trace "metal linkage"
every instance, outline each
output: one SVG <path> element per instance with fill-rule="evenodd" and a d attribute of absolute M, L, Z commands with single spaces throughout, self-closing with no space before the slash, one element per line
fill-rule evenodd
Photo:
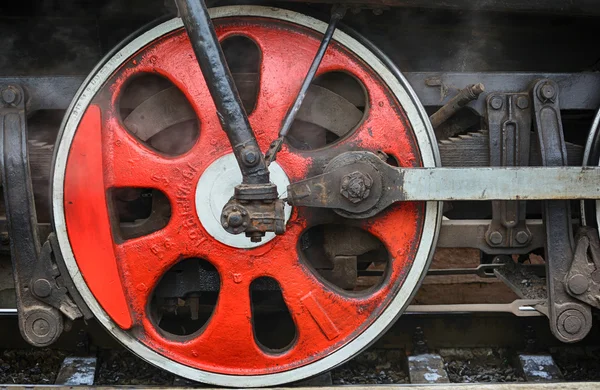
<path fill-rule="evenodd" d="M 203 0 L 175 0 L 206 83 L 216 107 L 221 124 L 229 139 L 243 176 L 243 183 L 250 184 L 269 184 L 269 172 L 263 156 L 251 127 L 240 97 L 222 51 L 206 6 Z"/>
<path fill-rule="evenodd" d="M 175 0 L 201 70 L 217 110 L 218 117 L 232 147 L 242 174 L 242 183 L 236 187 L 232 199 L 225 205 L 222 213 L 221 224 L 230 234 L 239 234 L 243 232 L 254 242 L 259 242 L 266 232 L 285 233 L 283 201 L 278 200 L 277 187 L 271 182 L 268 168 L 249 121 L 217 37 L 209 13 L 203 0 Z"/>
<path fill-rule="evenodd" d="M 386 164 L 375 154 L 368 152 L 346 152 L 332 160 L 325 173 L 290 185 L 288 189 L 288 200 L 292 205 L 339 209 L 363 217 L 372 216 L 395 202 L 404 201 L 440 201 L 467 200 L 471 201 L 498 200 L 600 199 L 600 168 L 564 167 L 528 167 L 512 168 L 492 167 L 470 168 L 396 168 Z M 532 186 L 534 182 L 541 185 Z"/>
<path fill-rule="evenodd" d="M 31 281 L 33 295 L 39 300 L 46 303 L 59 310 L 68 318 L 72 320 L 83 317 L 89 319 L 93 317 L 91 312 L 79 294 L 72 281 L 69 275 L 61 255 L 56 236 L 54 232 L 50 233 L 46 242 L 42 246 L 39 257 L 36 262 Z"/>
<path fill-rule="evenodd" d="M 487 254 L 493 255 L 507 253 L 506 248 L 498 247 L 493 247 L 488 243 L 487 236 L 490 220 L 455 220 L 443 219 L 437 243 L 437 248 L 476 248 Z M 544 247 L 544 228 L 541 219 L 529 219 L 526 224 L 531 233 L 531 240 L 524 246 L 511 248 L 510 252 L 514 254 L 530 254 L 533 250 Z"/>
<path fill-rule="evenodd" d="M 296 117 L 308 90 L 315 76 L 321 62 L 330 43 L 337 26 L 337 23 L 342 19 L 346 12 L 346 7 L 335 6 L 332 11 L 331 19 L 326 31 L 311 65 L 296 97 L 292 105 L 286 115 L 284 119 L 277 139 L 272 142 L 266 154 L 267 165 L 276 160 L 276 155 L 281 149 L 285 137 L 288 133 Z"/>
<path fill-rule="evenodd" d="M 571 214 L 569 200 L 548 200 L 543 203 L 543 218 L 546 231 L 545 259 L 546 263 L 548 303 L 550 326 L 553 333 L 559 340 L 566 342 L 576 342 L 586 336 L 591 328 L 591 311 L 590 307 L 579 302 L 568 294 L 562 282 L 571 268 L 574 253 Z M 558 84 L 549 80 L 540 80 L 535 85 L 532 91 L 532 97 L 535 115 L 534 126 L 539 142 L 543 165 L 554 167 L 560 167 L 567 164 L 567 157 L 560 113 Z M 568 179 L 563 177 L 565 188 L 554 188 L 564 193 L 569 192 L 567 186 L 579 187 L 583 192 L 590 183 L 584 181 L 568 183 Z M 561 199 L 578 199 L 583 197 L 574 196 Z M 534 181 L 540 183 L 540 187 L 545 187 L 545 181 Z"/>
<path fill-rule="evenodd" d="M 468 103 L 478 98 L 480 94 L 484 92 L 485 89 L 483 84 L 479 83 L 469 86 L 459 91 L 457 95 L 452 98 L 441 108 L 433 114 L 431 115 L 430 119 L 433 128 L 437 128 L 439 126 L 455 114 Z"/>
<path fill-rule="evenodd" d="M 19 319 L 19 327 L 24 340 L 35 346 L 47 346 L 56 340 L 63 330 L 63 319 L 58 310 L 45 303 L 38 301 L 34 295 L 31 281 L 37 260 L 40 254 L 40 242 L 36 231 L 37 221 L 30 175 L 27 148 L 27 135 L 24 91 L 18 85 L 0 85 L 0 130 L 1 172 L 14 277 Z"/>
<path fill-rule="evenodd" d="M 509 167 L 528 166 L 530 161 L 531 107 L 529 93 L 505 94 L 498 93 L 489 95 L 487 100 L 488 112 L 487 118 L 489 133 L 490 166 L 505 166 Z M 522 201 L 492 201 L 493 218 L 486 235 L 487 242 L 492 246 L 501 247 L 519 247 L 526 246 L 531 239 L 531 233 L 526 224 L 526 203 Z"/>
<path fill-rule="evenodd" d="M 455 313 L 498 312 L 511 313 L 520 317 L 527 317 L 542 316 L 544 309 L 544 300 L 528 299 L 518 299 L 510 303 L 502 304 L 466 304 L 444 305 L 408 305 L 407 312 L 413 313 Z"/>
<path fill-rule="evenodd" d="M 597 276 L 600 269 L 600 241 L 597 229 L 586 227 L 581 227 L 577 234 L 574 258 L 569 271 L 565 278 L 566 288 L 568 292 L 571 296 L 596 308 L 600 308 L 600 283 Z"/>

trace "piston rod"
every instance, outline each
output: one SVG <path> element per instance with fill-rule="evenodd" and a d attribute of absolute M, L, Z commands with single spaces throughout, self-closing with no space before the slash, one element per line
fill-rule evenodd
<path fill-rule="evenodd" d="M 241 100 L 217 37 L 204 0 L 176 0 L 177 6 L 208 88 L 216 107 L 218 117 L 232 147 L 243 177 L 243 184 L 269 184 L 269 172 L 248 119 Z"/>

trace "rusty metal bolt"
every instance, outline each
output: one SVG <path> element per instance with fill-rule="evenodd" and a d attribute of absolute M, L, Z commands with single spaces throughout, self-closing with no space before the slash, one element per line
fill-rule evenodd
<path fill-rule="evenodd" d="M 373 183 L 372 178 L 367 174 L 357 171 L 355 171 L 342 177 L 340 192 L 344 197 L 353 203 L 358 203 L 365 199 L 369 196 L 371 187 Z"/>
<path fill-rule="evenodd" d="M 587 291 L 589 285 L 588 278 L 581 274 L 577 274 L 570 277 L 567 284 L 569 289 L 573 294 L 578 295 L 582 294 Z"/>
<path fill-rule="evenodd" d="M 258 155 L 255 150 L 248 150 L 243 153 L 243 157 L 244 163 L 248 166 L 253 166 L 257 164 L 259 160 Z"/>
<path fill-rule="evenodd" d="M 545 83 L 540 87 L 539 91 L 539 94 L 542 100 L 549 100 L 555 97 L 556 91 L 553 85 L 549 83 Z"/>
<path fill-rule="evenodd" d="M 502 97 L 498 96 L 493 96 L 490 101 L 490 105 L 493 109 L 497 110 L 501 109 L 503 105 L 503 101 Z"/>
<path fill-rule="evenodd" d="M 529 99 L 525 96 L 519 96 L 517 99 L 516 105 L 521 109 L 525 109 L 529 107 Z"/>
<path fill-rule="evenodd" d="M 489 234 L 489 240 L 491 244 L 495 245 L 499 245 L 501 244 L 503 240 L 503 236 L 500 232 L 496 231 L 494 231 Z"/>
<path fill-rule="evenodd" d="M 526 244 L 529 240 L 530 239 L 530 235 L 525 231 L 522 230 L 522 231 L 517 232 L 515 238 L 517 242 L 518 243 L 522 245 Z"/>
<path fill-rule="evenodd" d="M 244 219 L 240 211 L 232 211 L 227 217 L 227 221 L 229 225 L 230 226 L 235 228 L 240 226 L 242 225 L 244 221 L 243 222 Z"/>
<path fill-rule="evenodd" d="M 249 235 L 250 237 L 251 242 L 261 242 L 262 238 L 265 234 L 261 232 L 253 232 Z M 248 236 L 248 233 L 245 234 Z"/>

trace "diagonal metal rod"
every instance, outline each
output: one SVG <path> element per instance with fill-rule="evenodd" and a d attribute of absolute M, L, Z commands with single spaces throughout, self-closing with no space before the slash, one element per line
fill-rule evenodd
<path fill-rule="evenodd" d="M 201 70 L 215 105 L 221 124 L 229 139 L 243 176 L 243 182 L 249 184 L 269 184 L 269 172 L 244 109 L 232 76 L 217 38 L 209 13 L 203 0 L 176 0 L 177 7 L 189 37 Z"/>
<path fill-rule="evenodd" d="M 272 142 L 266 154 L 266 160 L 268 165 L 275 160 L 277 154 L 282 146 L 284 138 L 288 133 L 295 119 L 305 97 L 308 89 L 314 78 L 319 66 L 330 43 L 337 26 L 337 23 L 342 19 L 346 12 L 346 8 L 341 6 L 336 6 L 332 11 L 331 19 L 317 52 L 310 67 L 298 93 L 294 102 L 288 111 L 284 119 L 277 139 Z"/>

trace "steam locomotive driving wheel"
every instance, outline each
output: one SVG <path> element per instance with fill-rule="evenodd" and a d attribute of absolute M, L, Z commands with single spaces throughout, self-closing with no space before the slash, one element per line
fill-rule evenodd
<path fill-rule="evenodd" d="M 222 210 L 242 178 L 181 20 L 173 19 L 130 39 L 113 52 L 94 70 L 81 88 L 65 120 L 56 150 L 53 177 L 53 216 L 61 252 L 76 287 L 98 320 L 126 347 L 150 363 L 189 379 L 223 386 L 265 386 L 290 382 L 316 375 L 346 361 L 377 339 L 404 310 L 427 268 L 439 227 L 440 210 L 437 202 L 400 202 L 367 219 L 347 218 L 331 210 L 285 206 L 286 230 L 281 236 L 269 233 L 259 242 L 224 229 Z M 436 146 L 428 119 L 407 83 L 385 61 L 349 35 L 337 31 L 277 160 L 270 165 L 271 179 L 284 199 L 287 185 L 322 173 L 330 160 L 346 151 L 370 151 L 392 165 L 410 167 L 438 166 Z M 327 25 L 294 12 L 252 6 L 211 9 L 211 15 L 220 43 L 233 45 L 228 60 L 262 152 L 274 139 L 310 65 Z M 344 197 L 356 204 L 369 188 L 369 179 L 357 183 L 352 174 L 345 178 Z M 234 228 L 246 222 L 243 208 L 225 221 Z M 234 44 L 241 39 L 251 42 L 255 54 L 243 54 Z M 256 59 L 255 70 L 234 65 L 251 57 Z"/>

